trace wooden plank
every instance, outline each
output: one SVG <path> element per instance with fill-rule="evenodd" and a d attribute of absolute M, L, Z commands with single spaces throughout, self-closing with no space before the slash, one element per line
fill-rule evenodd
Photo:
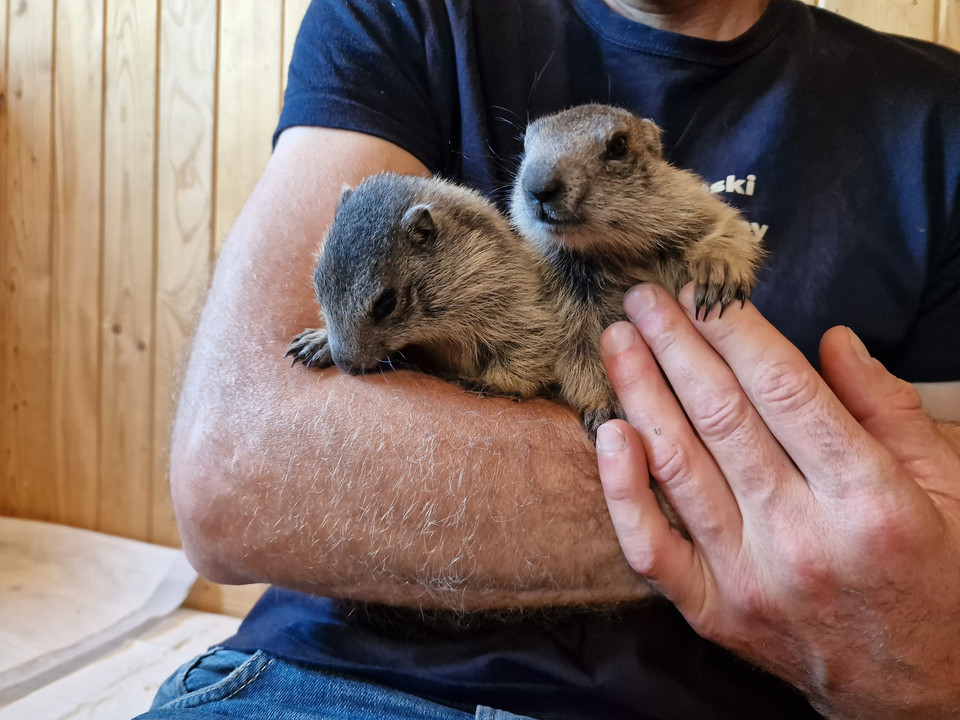
<path fill-rule="evenodd" d="M 53 455 L 57 471 L 50 479 L 56 521 L 89 529 L 97 525 L 99 477 L 99 406 L 100 396 L 99 290 L 101 247 L 100 203 L 102 182 L 101 161 L 103 46 L 103 0 L 73 0 L 57 4 L 56 18 L 55 135 L 55 210 L 53 240 L 54 291 L 53 314 Z"/>
<path fill-rule="evenodd" d="M 238 619 L 180 608 L 168 616 L 138 629 L 102 652 L 90 655 L 80 667 L 68 666 L 72 670 L 57 677 L 28 695 L 0 707 L 0 720 L 125 720 L 141 714 L 149 708 L 161 684 L 188 659 L 202 653 L 235 633 L 240 623 Z"/>
<path fill-rule="evenodd" d="M 6 164 L 0 183 L 6 184 L 2 213 L 2 233 L 6 251 L 0 277 L 0 312 L 5 314 L 3 329 L 6 342 L 0 363 L 5 365 L 4 387 L 0 388 L 0 414 L 5 415 L 0 445 L 5 477 L 0 478 L 0 512 L 42 519 L 52 518 L 52 507 L 44 491 L 54 470 L 49 443 L 51 404 L 51 266 L 52 108 L 54 13 L 54 0 L 13 3 L 7 21 L 7 78 L 5 134 Z"/>
<path fill-rule="evenodd" d="M 283 25 L 282 86 L 281 90 L 285 91 L 287 83 L 288 71 L 297 33 L 311 0 L 285 0 L 284 5 Z M 281 96 L 281 108 L 282 106 L 282 94 Z"/>
<path fill-rule="evenodd" d="M 932 40 L 936 37 L 937 17 L 937 0 L 821 0 L 821 6 L 881 31 L 914 37 L 926 40 Z"/>
<path fill-rule="evenodd" d="M 202 578 L 198 578 L 185 601 L 183 606 L 188 608 L 238 617 L 244 617 L 263 594 L 269 586 L 265 584 L 255 584 L 231 586 L 217 584 Z"/>
<path fill-rule="evenodd" d="M 280 96 L 283 31 L 282 24 L 282 5 L 278 3 L 264 3 L 259 0 L 231 0 L 228 11 L 221 15 L 217 127 L 214 239 L 219 248 L 264 168 L 271 152 L 271 136 L 278 119 L 277 105 L 272 99 Z"/>
<path fill-rule="evenodd" d="M 938 20 L 938 29 L 937 42 L 943 44 L 956 50 L 960 51 L 960 0 L 941 0 L 940 13 Z"/>
<path fill-rule="evenodd" d="M 153 346 L 155 118 L 157 0 L 110 0 L 107 7 L 106 46 L 104 181 L 104 254 L 102 346 L 100 530 L 138 539 L 148 539 L 150 532 L 152 494 L 150 483 L 153 471 Z"/>
<path fill-rule="evenodd" d="M 158 115 L 157 262 L 156 334 L 156 373 L 154 393 L 155 423 L 152 542 L 176 545 L 178 537 L 170 503 L 167 477 L 169 432 L 178 364 L 187 347 L 194 321 L 208 283 L 212 253 L 212 198 L 217 19 L 217 5 L 206 0 L 164 0 L 161 12 L 160 87 Z"/>
<path fill-rule="evenodd" d="M 4 398 L 7 386 L 7 372 L 6 368 L 7 348 L 6 313 L 4 308 L 7 302 L 8 292 L 6 285 L 7 251 L 8 224 L 12 216 L 6 209 L 10 207 L 8 196 L 8 178 L 12 177 L 7 158 L 9 139 L 8 109 L 7 22 L 9 11 L 9 0 L 0 0 L 0 239 L 0 309 L 0 484 L 8 483 L 8 461 L 7 455 L 8 447 L 3 438 L 9 437 L 6 427 L 7 421 L 7 404 Z M 0 495 L 0 509 L 5 502 Z"/>

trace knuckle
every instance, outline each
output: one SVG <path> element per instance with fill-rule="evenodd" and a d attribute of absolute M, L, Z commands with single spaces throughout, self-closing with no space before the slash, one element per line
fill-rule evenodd
<path fill-rule="evenodd" d="M 732 633 L 729 626 L 731 621 L 725 616 L 705 612 L 701 616 L 688 618 L 688 622 L 693 630 L 703 638 L 716 644 L 723 645 L 731 649 L 737 647 L 731 641 Z"/>
<path fill-rule="evenodd" d="M 691 419 L 704 439 L 722 438 L 732 435 L 745 425 L 749 416 L 750 406 L 744 395 L 740 391 L 725 388 L 721 390 L 713 390 L 699 398 L 691 414 Z"/>
<path fill-rule="evenodd" d="M 909 411 L 922 411 L 923 403 L 920 393 L 913 384 L 901 379 L 897 378 L 893 389 L 889 398 L 891 404 L 898 409 Z"/>
<path fill-rule="evenodd" d="M 643 542 L 633 543 L 625 552 L 625 556 L 631 568 L 637 573 L 645 577 L 655 578 L 659 576 L 663 563 L 664 549 L 661 543 L 657 542 L 652 536 L 646 535 Z"/>
<path fill-rule="evenodd" d="M 650 473 L 662 484 L 668 487 L 673 487 L 681 483 L 687 478 L 691 476 L 692 470 L 692 457 L 688 447 L 678 442 L 674 442 L 659 447 L 649 454 L 648 463 Z"/>
<path fill-rule="evenodd" d="M 883 563 L 889 565 L 904 559 L 911 561 L 928 538 L 938 536 L 942 526 L 939 521 L 943 517 L 933 513 L 932 518 L 926 513 L 915 515 L 904 510 L 910 504 L 901 498 L 887 494 L 872 499 L 868 506 L 861 509 L 858 513 L 859 522 L 857 526 L 853 543 L 859 557 L 871 557 L 882 558 Z"/>
<path fill-rule="evenodd" d="M 786 577 L 794 599 L 809 603 L 828 604 L 834 599 L 838 586 L 836 572 L 828 560 L 828 556 L 812 543 L 797 538 L 783 548 L 783 563 L 782 570 Z"/>
<path fill-rule="evenodd" d="M 648 385 L 648 373 L 644 372 L 645 367 L 629 365 L 625 364 L 618 364 L 610 375 L 611 383 L 615 389 L 616 396 L 627 396 L 645 391 Z"/>
<path fill-rule="evenodd" d="M 786 413 L 799 411 L 809 406 L 819 398 L 822 386 L 818 376 L 809 367 L 799 367 L 793 362 L 780 362 L 767 365 L 762 365 L 758 368 L 753 384 L 754 395 L 758 404 L 775 408 Z"/>
<path fill-rule="evenodd" d="M 601 460 L 600 469 L 604 494 L 608 502 L 620 504 L 630 503 L 634 500 L 636 492 L 634 480 L 619 471 L 619 468 L 608 467 L 607 463 Z"/>
<path fill-rule="evenodd" d="M 655 306 L 640 318 L 636 320 L 636 326 L 652 351 L 658 356 L 671 352 L 683 338 L 682 330 L 685 325 L 685 317 L 679 309 L 672 303 L 657 302 Z"/>
<path fill-rule="evenodd" d="M 661 358 L 674 353 L 681 356 L 684 352 L 682 345 L 683 335 L 675 317 L 669 314 L 663 314 L 655 318 L 655 322 L 648 323 L 654 326 L 655 331 L 651 332 L 649 327 L 644 328 L 644 337 L 657 357 Z"/>
<path fill-rule="evenodd" d="M 759 584 L 751 583 L 741 589 L 737 610 L 740 617 L 749 622 L 768 619 L 774 615 L 775 604 L 769 594 Z"/>
<path fill-rule="evenodd" d="M 807 562 L 793 563 L 792 570 L 795 588 L 795 595 L 804 601 L 827 605 L 833 601 L 838 588 L 834 572 L 823 562 L 812 558 Z"/>
<path fill-rule="evenodd" d="M 649 547 L 632 547 L 626 554 L 626 558 L 633 571 L 645 577 L 654 576 L 658 565 L 654 554 Z"/>
<path fill-rule="evenodd" d="M 880 522 L 873 524 L 859 534 L 857 545 L 860 557 L 872 557 L 883 558 L 884 565 L 895 565 L 905 557 L 911 557 L 914 544 L 899 523 Z"/>
<path fill-rule="evenodd" d="M 589 403 L 596 405 L 602 404 L 608 398 L 611 387 L 614 392 L 613 397 L 624 397 L 645 391 L 654 375 L 655 362 L 644 353 L 632 353 L 628 352 L 612 357 L 605 357 L 602 363 L 585 369 L 581 363 L 574 363 L 562 371 L 563 381 L 573 394 L 585 399 L 589 398 Z"/>

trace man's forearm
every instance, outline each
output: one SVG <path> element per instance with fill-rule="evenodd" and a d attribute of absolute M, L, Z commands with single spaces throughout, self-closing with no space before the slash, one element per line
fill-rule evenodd
<path fill-rule="evenodd" d="M 352 377 L 333 369 L 322 372 L 291 366 L 282 354 L 292 335 L 318 320 L 309 282 L 323 218 L 331 216 L 340 182 L 327 178 L 330 153 L 363 157 L 364 139 L 351 152 L 349 136 L 331 148 L 319 148 L 298 140 L 281 146 L 223 250 L 208 303 L 198 328 L 180 403 L 172 446 L 171 483 L 185 549 L 202 574 L 221 582 L 271 582 L 304 590 L 379 602 L 471 609 L 621 601 L 636 597 L 645 585 L 627 567 L 606 512 L 593 450 L 572 412 L 543 400 L 523 402 L 478 397 L 430 377 L 407 372 Z"/>
<path fill-rule="evenodd" d="M 213 563 L 194 557 L 214 580 L 271 582 L 310 591 L 381 602 L 475 609 L 532 605 L 605 602 L 628 599 L 637 593 L 638 581 L 631 576 L 608 523 L 592 455 L 573 416 L 542 401 L 516 405 L 504 400 L 474 398 L 432 379 L 405 373 L 366 378 L 328 377 L 338 372 L 313 373 L 291 369 L 297 380 L 275 386 L 300 391 L 289 399 L 245 394 L 238 416 L 220 419 L 224 439 L 205 438 L 204 449 L 182 453 L 187 458 L 206 452 L 210 461 L 177 500 L 187 526 L 197 528 L 204 534 L 200 545 Z M 220 458 L 210 457 L 210 448 L 219 448 Z"/>

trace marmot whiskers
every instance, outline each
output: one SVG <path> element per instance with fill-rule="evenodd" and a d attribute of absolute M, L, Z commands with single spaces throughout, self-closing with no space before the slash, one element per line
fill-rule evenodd
<path fill-rule="evenodd" d="M 555 372 L 569 402 L 584 412 L 584 424 L 591 429 L 622 412 L 603 369 L 599 354 L 599 340 L 604 328 L 623 317 L 622 302 L 625 292 L 636 283 L 656 282 L 676 296 L 685 284 L 694 281 L 697 318 L 706 319 L 712 306 L 746 301 L 755 280 L 755 272 L 763 253 L 760 242 L 737 211 L 710 193 L 701 177 L 670 165 L 663 157 L 658 126 L 623 109 L 602 105 L 583 105 L 539 119 L 530 125 L 525 135 L 524 154 L 511 199 L 511 218 L 519 233 L 535 246 L 552 269 L 548 280 L 566 336 Z"/>
<path fill-rule="evenodd" d="M 623 317 L 622 298 L 627 289 L 640 282 L 658 282 L 675 295 L 686 282 L 695 281 L 697 314 L 748 297 L 762 252 L 759 241 L 736 210 L 711 195 L 697 175 L 670 166 L 663 158 L 657 126 L 618 108 L 589 104 L 538 120 L 527 131 L 524 157 L 512 195 L 511 216 L 521 240 L 493 204 L 475 192 L 446 181 L 382 173 L 343 193 L 315 270 L 313 281 L 327 327 L 303 331 L 291 344 L 287 353 L 308 366 L 336 365 L 350 373 L 366 372 L 398 360 L 477 390 L 520 397 L 543 395 L 563 399 L 578 412 L 589 432 L 622 411 L 600 361 L 599 338 L 605 327 Z"/>

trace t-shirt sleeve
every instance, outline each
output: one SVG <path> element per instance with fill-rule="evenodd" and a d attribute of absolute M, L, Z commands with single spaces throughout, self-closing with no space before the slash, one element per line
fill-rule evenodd
<path fill-rule="evenodd" d="M 444 166 L 443 150 L 448 144 L 433 110 L 437 102 L 435 83 L 444 81 L 445 69 L 430 66 L 431 59 L 444 56 L 435 46 L 443 43 L 431 21 L 431 12 L 411 1 L 373 2 L 366 0 L 313 0 L 306 13 L 297 36 L 289 71 L 282 112 L 273 143 L 284 129 L 300 125 L 327 127 L 368 133 L 398 145 L 415 156 L 435 173 Z"/>

